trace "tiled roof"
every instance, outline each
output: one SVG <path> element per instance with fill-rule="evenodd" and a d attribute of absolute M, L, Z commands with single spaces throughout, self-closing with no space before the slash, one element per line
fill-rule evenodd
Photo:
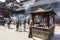
<path fill-rule="evenodd" d="M 0 2 L 0 7 L 6 7 L 6 3 L 2 2 Z"/>
<path fill-rule="evenodd" d="M 11 9 L 7 7 L 5 2 L 0 2 L 0 9 L 11 10 Z"/>
<path fill-rule="evenodd" d="M 31 6 L 31 9 L 30 12 L 34 12 L 34 11 L 36 12 L 36 11 L 38 12 L 37 10 L 41 11 L 44 10 L 45 12 L 46 10 L 50 10 L 52 7 L 51 4 L 46 4 L 46 5 L 40 5 L 45 3 L 36 2 L 33 5 L 30 5 Z M 6 5 L 6 3 L 0 2 L 0 9 L 2 7 L 7 9 L 12 9 L 13 11 L 21 11 L 21 10 L 25 10 L 25 7 L 24 6 L 20 6 L 20 4 L 15 4 L 11 6 L 8 3 L 9 7 Z M 14 5 L 16 5 L 14 6 Z M 47 1 L 46 1 L 47 2 Z M 41 8 L 42 8 L 42 9 Z M 40 10 L 41 9 L 41 10 Z"/>
<path fill-rule="evenodd" d="M 51 4 L 47 4 L 45 5 L 41 5 L 33 7 L 30 8 L 30 12 L 44 12 L 52 10 L 52 5 Z"/>

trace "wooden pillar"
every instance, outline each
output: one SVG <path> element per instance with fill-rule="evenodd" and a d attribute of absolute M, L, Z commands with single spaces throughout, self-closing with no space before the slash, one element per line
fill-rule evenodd
<path fill-rule="evenodd" d="M 49 26 L 50 22 L 49 15 L 49 11 L 47 14 L 47 28 L 51 27 Z"/>
<path fill-rule="evenodd" d="M 53 16 L 53 20 L 54 26 L 55 28 L 55 16 Z"/>
<path fill-rule="evenodd" d="M 9 17 L 10 19 L 11 17 L 11 12 L 10 10 Z"/>
<path fill-rule="evenodd" d="M 35 15 L 33 13 L 32 15 L 32 21 L 30 26 L 31 26 L 29 29 L 29 38 L 32 38 L 32 27 L 34 27 L 34 19 Z"/>
<path fill-rule="evenodd" d="M 55 33 L 54 29 L 55 31 L 55 16 L 53 16 L 53 24 L 54 26 L 52 35 L 54 36 L 54 31 Z"/>
<path fill-rule="evenodd" d="M 34 26 L 34 22 L 35 14 L 32 14 L 32 26 Z"/>

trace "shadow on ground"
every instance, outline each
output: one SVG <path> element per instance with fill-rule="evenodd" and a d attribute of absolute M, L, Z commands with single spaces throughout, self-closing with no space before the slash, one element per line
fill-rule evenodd
<path fill-rule="evenodd" d="M 15 28 L 11 28 L 9 29 L 13 29 Z"/>
<path fill-rule="evenodd" d="M 60 40 L 60 34 L 54 34 L 54 38 L 53 36 L 52 40 Z"/>

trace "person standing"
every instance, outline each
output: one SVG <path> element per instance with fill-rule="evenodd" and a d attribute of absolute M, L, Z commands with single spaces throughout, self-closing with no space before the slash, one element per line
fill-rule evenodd
<path fill-rule="evenodd" d="M 20 30 L 19 29 L 19 20 L 17 20 L 16 25 L 16 31 Z"/>
<path fill-rule="evenodd" d="M 10 28 L 11 20 L 12 19 L 9 19 L 7 25 L 8 23 L 8 28 Z"/>
<path fill-rule="evenodd" d="M 3 23 L 3 27 L 5 27 L 6 20 L 4 18 Z"/>

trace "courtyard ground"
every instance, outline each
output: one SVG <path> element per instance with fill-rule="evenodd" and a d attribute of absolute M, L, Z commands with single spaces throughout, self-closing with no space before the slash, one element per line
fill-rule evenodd
<path fill-rule="evenodd" d="M 32 38 L 28 38 L 28 33 L 30 32 L 21 32 L 23 31 L 17 32 L 15 30 L 15 26 L 13 25 L 11 25 L 11 29 L 9 29 L 6 27 L 0 26 L 0 40 L 32 40 Z M 54 40 L 60 40 L 60 27 L 57 27 L 56 25 L 55 30 L 55 34 L 53 38 L 51 39 Z"/>

